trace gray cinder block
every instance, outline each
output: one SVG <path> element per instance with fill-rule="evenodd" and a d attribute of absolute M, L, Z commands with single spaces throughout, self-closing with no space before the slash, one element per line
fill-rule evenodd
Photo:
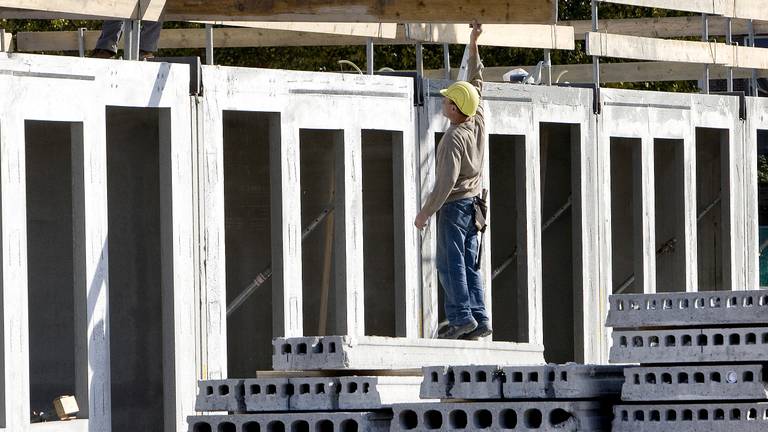
<path fill-rule="evenodd" d="M 721 432 L 762 432 L 768 430 L 768 403 L 749 403 L 727 404 L 720 403 L 706 404 L 666 404 L 628 405 L 614 405 L 614 419 L 612 425 L 612 430 L 618 432 L 691 432 L 696 431 Z"/>
<path fill-rule="evenodd" d="M 273 340 L 273 370 L 306 370 L 329 369 L 345 369 L 349 363 L 344 352 L 344 338 L 340 336 L 325 336 L 323 337 L 294 337 L 288 338 L 278 337 Z"/>
<path fill-rule="evenodd" d="M 326 412 L 282 413 L 246 414 L 224 416 L 220 415 L 204 416 L 191 416 L 187 418 L 189 432 L 224 432 L 235 431 L 240 432 L 315 431 L 322 432 L 329 431 L 350 432 L 354 431 L 387 432 L 390 427 L 391 414 L 384 412 L 363 412 Z"/>
<path fill-rule="evenodd" d="M 609 296 L 610 307 L 606 323 L 608 327 L 625 328 L 634 328 L 668 326 L 720 326 L 732 324 L 764 324 L 768 315 L 768 292 L 761 290 L 752 291 L 731 291 L 649 294 L 623 294 Z"/>
<path fill-rule="evenodd" d="M 339 409 L 346 410 L 369 409 L 378 409 L 382 407 L 382 402 L 378 387 L 378 377 L 348 376 L 350 377 L 339 377 L 339 398 L 338 403 Z"/>
<path fill-rule="evenodd" d="M 760 362 L 768 360 L 768 327 L 719 328 L 696 329 L 650 330 L 614 330 L 612 334 L 613 342 L 610 352 L 610 361 L 616 363 L 682 363 L 705 362 Z"/>
<path fill-rule="evenodd" d="M 202 380 L 198 382 L 198 390 L 195 407 L 196 411 L 203 412 L 218 411 L 241 412 L 245 411 L 243 383 L 242 379 L 224 379 L 222 380 Z"/>
<path fill-rule="evenodd" d="M 502 398 L 502 391 L 503 377 L 501 369 L 497 366 L 483 366 L 471 365 L 469 366 L 451 366 L 449 373 L 449 378 L 453 377 L 454 381 L 453 385 L 448 392 L 448 397 L 456 399 L 498 399 Z"/>
<path fill-rule="evenodd" d="M 660 367 L 630 367 L 625 369 L 626 378 L 622 391 L 622 401 L 660 401 L 731 400 L 765 400 L 768 394 L 762 365 L 745 365 L 731 364 L 714 366 L 704 365 L 670 366 Z"/>
<path fill-rule="evenodd" d="M 302 411 L 336 410 L 339 409 L 339 395 L 340 387 L 338 378 L 330 377 L 321 377 L 303 378 L 290 378 L 290 382 L 293 386 L 294 392 L 289 401 L 289 410 Z"/>
<path fill-rule="evenodd" d="M 473 430 L 482 430 L 497 431 L 502 430 L 575 432 L 604 431 L 608 429 L 610 422 L 610 416 L 603 413 L 599 402 L 593 401 L 527 401 L 523 402 L 483 402 L 394 404 L 391 432 L 433 430 L 438 431 Z"/>
<path fill-rule="evenodd" d="M 429 366 L 422 368 L 422 374 L 423 378 L 420 388 L 420 397 L 423 399 L 444 399 L 449 397 L 448 395 L 453 383 L 453 379 L 449 382 L 448 378 L 449 366 Z"/>
<path fill-rule="evenodd" d="M 244 390 L 244 401 L 247 412 L 274 411 L 286 411 L 290 409 L 290 399 L 295 391 L 293 384 L 291 384 L 288 378 L 261 378 L 257 379 L 246 379 L 243 384 Z"/>
<path fill-rule="evenodd" d="M 573 399 L 619 397 L 624 379 L 624 366 L 607 365 L 584 365 L 576 364 L 552 365 L 516 367 L 512 366 L 502 368 L 505 379 L 503 387 L 503 398 L 510 399 L 546 398 L 551 399 Z"/>

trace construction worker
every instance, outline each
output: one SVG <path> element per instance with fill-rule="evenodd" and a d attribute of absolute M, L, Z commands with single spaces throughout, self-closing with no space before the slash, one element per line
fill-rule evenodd
<path fill-rule="evenodd" d="M 479 251 L 478 232 L 475 222 L 476 201 L 481 193 L 481 175 L 486 144 L 484 134 L 485 129 L 483 108 L 480 104 L 480 93 L 482 89 L 481 64 L 478 51 L 477 40 L 482 32 L 481 25 L 475 23 L 470 36 L 468 70 L 469 82 L 459 81 L 440 91 L 444 95 L 442 113 L 451 123 L 437 147 L 436 177 L 434 187 L 414 222 L 417 229 L 423 229 L 432 215 L 440 211 L 437 226 L 437 246 L 436 261 L 439 278 L 445 293 L 445 311 L 449 324 L 438 331 L 438 338 L 451 339 L 477 339 L 492 334 L 484 302 L 482 282 L 476 263 Z"/>

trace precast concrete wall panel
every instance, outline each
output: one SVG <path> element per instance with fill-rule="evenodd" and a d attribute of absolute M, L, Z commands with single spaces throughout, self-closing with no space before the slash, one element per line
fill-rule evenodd
<path fill-rule="evenodd" d="M 209 370 L 210 378 L 226 376 L 226 345 L 222 336 L 227 333 L 225 315 L 228 289 L 240 291 L 243 287 L 225 287 L 224 203 L 221 117 L 223 111 L 241 111 L 275 113 L 280 117 L 274 134 L 279 138 L 270 140 L 270 158 L 272 230 L 271 239 L 273 276 L 272 285 L 272 336 L 298 336 L 317 332 L 316 328 L 305 328 L 303 323 L 301 217 L 300 130 L 338 131 L 340 144 L 335 162 L 342 184 L 336 184 L 336 203 L 333 213 L 338 241 L 335 266 L 338 272 L 337 303 L 329 305 L 340 323 L 335 329 L 341 334 L 364 335 L 363 238 L 362 164 L 361 143 L 364 130 L 402 132 L 402 149 L 399 153 L 403 172 L 402 189 L 393 192 L 395 196 L 413 197 L 417 186 L 413 124 L 413 85 L 411 79 L 333 74 L 216 67 L 202 67 L 206 91 L 202 100 L 206 157 L 204 191 L 207 234 L 207 322 Z M 405 291 L 400 300 L 404 315 L 399 321 L 409 325 L 405 335 L 418 336 L 416 325 L 419 321 L 418 266 L 407 265 L 403 269 Z M 405 222 L 395 228 L 396 243 L 404 245 L 404 263 L 417 262 L 418 240 L 417 232 L 410 222 L 416 215 L 416 202 L 405 198 L 402 211 Z M 253 134 L 259 134 L 267 125 L 253 124 Z M 259 328 L 244 328 L 237 331 L 260 332 Z"/>
<path fill-rule="evenodd" d="M 746 98 L 746 119 L 744 123 L 744 155 L 745 177 L 744 181 L 745 191 L 745 246 L 746 278 L 747 290 L 756 288 L 760 286 L 760 270 L 759 259 L 761 254 L 759 243 L 758 196 L 758 151 L 760 138 L 765 140 L 768 135 L 768 102 L 762 98 L 751 98 Z"/>
<path fill-rule="evenodd" d="M 559 338 L 577 341 L 568 356 L 576 360 L 599 361 L 604 350 L 600 314 L 592 311 L 599 294 L 597 279 L 592 276 L 597 273 L 597 214 L 595 206 L 586 204 L 596 200 L 597 189 L 596 176 L 595 118 L 592 114 L 592 92 L 583 89 L 538 87 L 534 86 L 486 83 L 483 92 L 486 122 L 487 145 L 483 188 L 487 188 L 498 181 L 489 177 L 499 175 L 512 177 L 515 181 L 514 197 L 506 195 L 494 197 L 494 190 L 489 190 L 491 208 L 498 207 L 494 200 L 512 200 L 518 215 L 512 218 L 491 213 L 489 230 L 483 239 L 484 257 L 481 267 L 485 285 L 486 306 L 498 317 L 501 311 L 494 303 L 494 298 L 508 305 L 503 307 L 504 320 L 516 320 L 514 326 L 502 321 L 493 325 L 500 330 L 498 337 L 534 344 L 546 344 L 543 329 L 543 304 L 541 215 L 541 123 L 570 126 L 569 142 L 573 148 L 571 166 L 574 174 L 571 178 L 573 247 L 573 290 L 573 324 L 561 326 L 562 334 L 555 334 L 549 342 L 554 345 Z M 422 201 L 429 194 L 434 183 L 434 167 L 436 135 L 448 129 L 448 121 L 441 115 L 442 101 L 439 90 L 448 86 L 451 82 L 433 80 L 425 82 L 425 105 L 420 110 L 419 130 Z M 436 271 L 431 263 L 425 263 L 422 268 L 425 315 L 425 334 L 433 334 L 438 322 L 438 285 Z M 503 257 L 492 256 L 494 230 L 510 231 L 509 224 L 518 225 L 511 234 L 516 244 L 508 245 Z M 510 272 L 516 272 L 518 276 L 511 278 L 504 276 L 504 286 L 495 288 L 491 279 L 497 264 L 516 251 Z M 500 174 L 491 173 L 490 153 L 514 145 L 514 162 L 497 168 Z M 422 250 L 433 256 L 435 249 L 434 233 L 427 230 L 424 236 Z M 505 292 L 492 294 L 497 289 L 514 291 L 511 296 Z"/>
<path fill-rule="evenodd" d="M 163 274 L 162 278 L 164 325 L 164 430 L 182 430 L 185 426 L 185 416 L 194 411 L 195 363 L 180 359 L 194 359 L 194 302 L 189 288 L 192 284 L 192 193 L 188 68 L 161 63 L 124 62 L 30 55 L 0 54 L 0 92 L 7 96 L 0 104 L 0 139 L 2 143 L 0 170 L 2 179 L 3 325 L 5 345 L 3 349 L 5 394 L 4 407 L 6 430 L 29 431 L 30 395 L 30 346 L 28 322 L 36 318 L 28 313 L 27 212 L 24 197 L 27 192 L 25 158 L 25 121 L 58 122 L 80 125 L 80 142 L 72 142 L 73 198 L 73 265 L 75 292 L 83 291 L 83 304 L 75 296 L 74 325 L 86 332 L 74 341 L 74 368 L 82 366 L 84 372 L 77 375 L 78 397 L 90 431 L 112 431 L 110 381 L 109 271 L 105 113 L 108 106 L 169 109 L 166 141 L 168 146 L 162 173 L 167 188 L 159 192 L 165 197 L 163 233 Z M 53 344 L 51 350 L 73 349 Z"/>

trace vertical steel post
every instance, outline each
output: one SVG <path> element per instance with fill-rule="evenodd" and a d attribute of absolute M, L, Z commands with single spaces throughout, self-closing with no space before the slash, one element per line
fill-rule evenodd
<path fill-rule="evenodd" d="M 551 55 L 551 51 L 548 49 L 544 49 L 544 65 L 546 73 L 545 78 L 546 76 L 546 85 L 552 85 L 552 72 Z"/>
<path fill-rule="evenodd" d="M 598 2 L 595 0 L 591 0 L 592 30 L 593 32 L 597 32 L 599 28 L 598 13 L 599 13 L 598 6 Z M 593 56 L 593 76 L 594 82 L 596 87 L 600 88 L 600 61 L 598 56 Z"/>
<path fill-rule="evenodd" d="M 417 43 L 416 44 L 416 66 L 417 74 L 419 77 L 423 77 L 424 73 L 423 60 L 423 45 L 419 42 Z"/>
<path fill-rule="evenodd" d="M 728 17 L 726 21 L 726 42 L 729 46 L 733 45 L 732 28 L 732 18 Z M 727 70 L 727 91 L 732 93 L 733 89 L 733 67 L 729 66 Z"/>
<path fill-rule="evenodd" d="M 206 38 L 206 65 L 214 65 L 214 52 L 213 29 L 213 24 L 205 24 Z"/>
<path fill-rule="evenodd" d="M 709 17 L 705 12 L 702 16 L 702 42 L 709 42 L 709 31 L 708 27 L 709 23 Z M 710 94 L 710 87 L 709 83 L 710 77 L 710 65 L 706 63 L 703 78 L 703 90 L 705 94 Z"/>
<path fill-rule="evenodd" d="M 443 50 L 444 72 L 444 77 L 447 81 L 451 79 L 451 73 L 450 54 L 449 49 L 450 45 L 446 43 L 443 46 Z"/>
<path fill-rule="evenodd" d="M 369 37 L 366 41 L 366 53 L 367 67 L 366 72 L 369 76 L 374 74 L 374 47 L 373 38 Z"/>
<path fill-rule="evenodd" d="M 78 28 L 78 44 L 79 56 L 81 57 L 85 57 L 85 35 L 86 29 L 84 28 Z"/>
<path fill-rule="evenodd" d="M 757 81 L 757 69 L 752 69 L 751 77 L 750 82 L 751 91 L 751 95 L 757 97 L 759 93 Z M 754 21 L 749 19 L 748 27 L 749 35 L 748 40 L 750 48 L 755 46 L 755 36 Z"/>

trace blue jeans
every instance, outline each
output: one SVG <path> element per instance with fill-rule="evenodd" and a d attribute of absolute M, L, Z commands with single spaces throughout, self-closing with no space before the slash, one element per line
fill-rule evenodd
<path fill-rule="evenodd" d="M 120 20 L 107 20 L 103 22 L 102 31 L 96 45 L 96 49 L 101 49 L 110 51 L 117 54 L 118 48 L 118 44 L 123 32 L 124 21 Z M 156 52 L 159 38 L 162 28 L 163 22 L 156 22 L 142 21 L 140 37 L 139 39 L 140 51 L 151 52 Z"/>
<path fill-rule="evenodd" d="M 437 251 L 436 256 L 438 275 L 445 294 L 445 310 L 448 321 L 453 325 L 464 325 L 474 319 L 478 324 L 488 322 L 488 316 L 485 308 L 481 276 L 475 265 L 479 248 L 478 233 L 474 223 L 474 198 L 467 198 L 443 204 L 439 212 L 437 227 Z"/>

